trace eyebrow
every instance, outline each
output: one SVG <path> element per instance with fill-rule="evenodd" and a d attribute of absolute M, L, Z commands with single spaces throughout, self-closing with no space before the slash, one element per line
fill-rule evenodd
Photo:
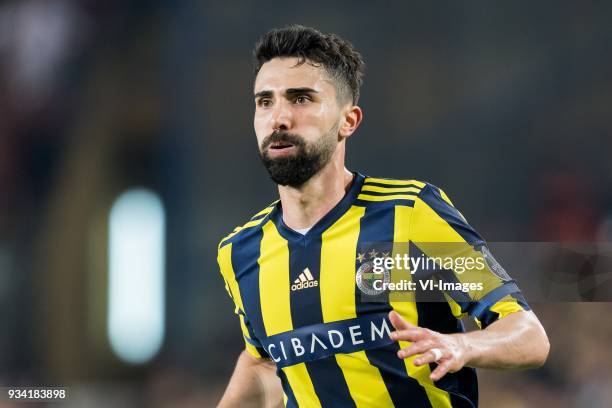
<path fill-rule="evenodd" d="M 319 93 L 319 92 L 312 88 L 308 87 L 301 87 L 299 88 L 288 88 L 285 92 L 286 95 L 305 94 Z M 257 98 L 268 97 L 272 96 L 273 92 L 269 90 L 264 90 L 254 94 L 254 98 Z"/>

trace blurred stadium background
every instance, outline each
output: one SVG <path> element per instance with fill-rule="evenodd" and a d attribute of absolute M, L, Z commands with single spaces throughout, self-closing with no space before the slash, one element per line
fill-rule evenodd
<path fill-rule="evenodd" d="M 348 37 L 364 55 L 369 66 L 361 99 L 366 121 L 348 144 L 349 167 L 374 176 L 421 178 L 443 187 L 463 213 L 489 241 L 612 241 L 612 4 L 593 1 L 450 2 L 418 4 L 315 0 L 303 3 L 231 1 L 8 0 L 0 4 L 0 386 L 56 385 L 70 388 L 66 407 L 182 407 L 215 406 L 242 346 L 239 328 L 215 265 L 218 240 L 277 196 L 258 158 L 253 130 L 250 53 L 254 41 L 269 28 L 296 22 Z M 525 372 L 479 371 L 482 407 L 612 407 L 612 303 L 585 303 L 532 303 L 552 339 L 551 359 L 542 369 Z M 111 235 L 123 228 L 149 237 L 140 250 L 158 247 L 135 286 L 113 294 L 110 267 Z M 112 319 L 146 316 L 143 328 Z M 138 310 L 145 302 L 154 312 Z M 123 324 L 137 332 L 120 332 Z"/>

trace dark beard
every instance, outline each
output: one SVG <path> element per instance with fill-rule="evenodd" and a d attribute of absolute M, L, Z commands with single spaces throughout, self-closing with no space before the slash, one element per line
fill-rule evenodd
<path fill-rule="evenodd" d="M 283 131 L 273 133 L 265 138 L 262 145 L 260 157 L 272 180 L 279 185 L 295 187 L 299 187 L 320 171 L 329 161 L 336 146 L 331 141 L 330 135 L 325 135 L 318 141 L 308 146 L 300 136 Z M 275 142 L 290 142 L 295 148 L 295 153 L 288 157 L 270 158 L 268 154 L 268 147 Z"/>

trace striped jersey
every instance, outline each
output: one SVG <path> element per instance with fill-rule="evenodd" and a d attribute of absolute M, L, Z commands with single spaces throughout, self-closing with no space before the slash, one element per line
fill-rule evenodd
<path fill-rule="evenodd" d="M 218 262 L 228 292 L 234 302 L 248 353 L 255 357 L 274 360 L 283 388 L 285 406 L 291 407 L 476 407 L 478 403 L 477 379 L 474 368 L 466 367 L 435 382 L 428 378 L 435 365 L 414 366 L 412 357 L 402 360 L 395 353 L 410 344 L 404 341 L 394 342 L 388 337 L 392 328 L 387 315 L 393 309 L 410 323 L 443 333 L 464 332 L 461 317 L 469 315 L 483 328 L 506 315 L 529 308 L 516 284 L 493 258 L 481 236 L 468 224 L 443 191 L 431 184 L 418 181 L 374 178 L 355 173 L 353 183 L 341 201 L 304 235 L 283 224 L 281 201 L 273 203 L 223 239 L 218 247 Z M 421 266 L 430 259 L 457 261 L 459 252 L 484 265 L 477 274 L 461 271 L 458 262 L 443 265 L 437 260 L 432 271 Z M 403 283 L 406 290 L 394 291 L 390 283 Z M 448 250 L 447 245 L 461 245 L 463 250 Z M 387 266 L 377 259 L 392 259 Z M 399 255 L 409 255 L 409 263 Z"/>

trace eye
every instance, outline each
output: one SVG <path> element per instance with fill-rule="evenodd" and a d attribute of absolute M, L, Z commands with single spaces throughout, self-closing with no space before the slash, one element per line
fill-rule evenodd
<path fill-rule="evenodd" d="M 271 106 L 272 102 L 269 98 L 259 98 L 261 99 L 257 100 L 257 106 L 259 107 L 263 107 L 263 108 Z"/>
<path fill-rule="evenodd" d="M 304 95 L 300 95 L 295 98 L 295 103 L 298 104 L 304 104 L 311 100 L 310 99 L 309 97 Z"/>

